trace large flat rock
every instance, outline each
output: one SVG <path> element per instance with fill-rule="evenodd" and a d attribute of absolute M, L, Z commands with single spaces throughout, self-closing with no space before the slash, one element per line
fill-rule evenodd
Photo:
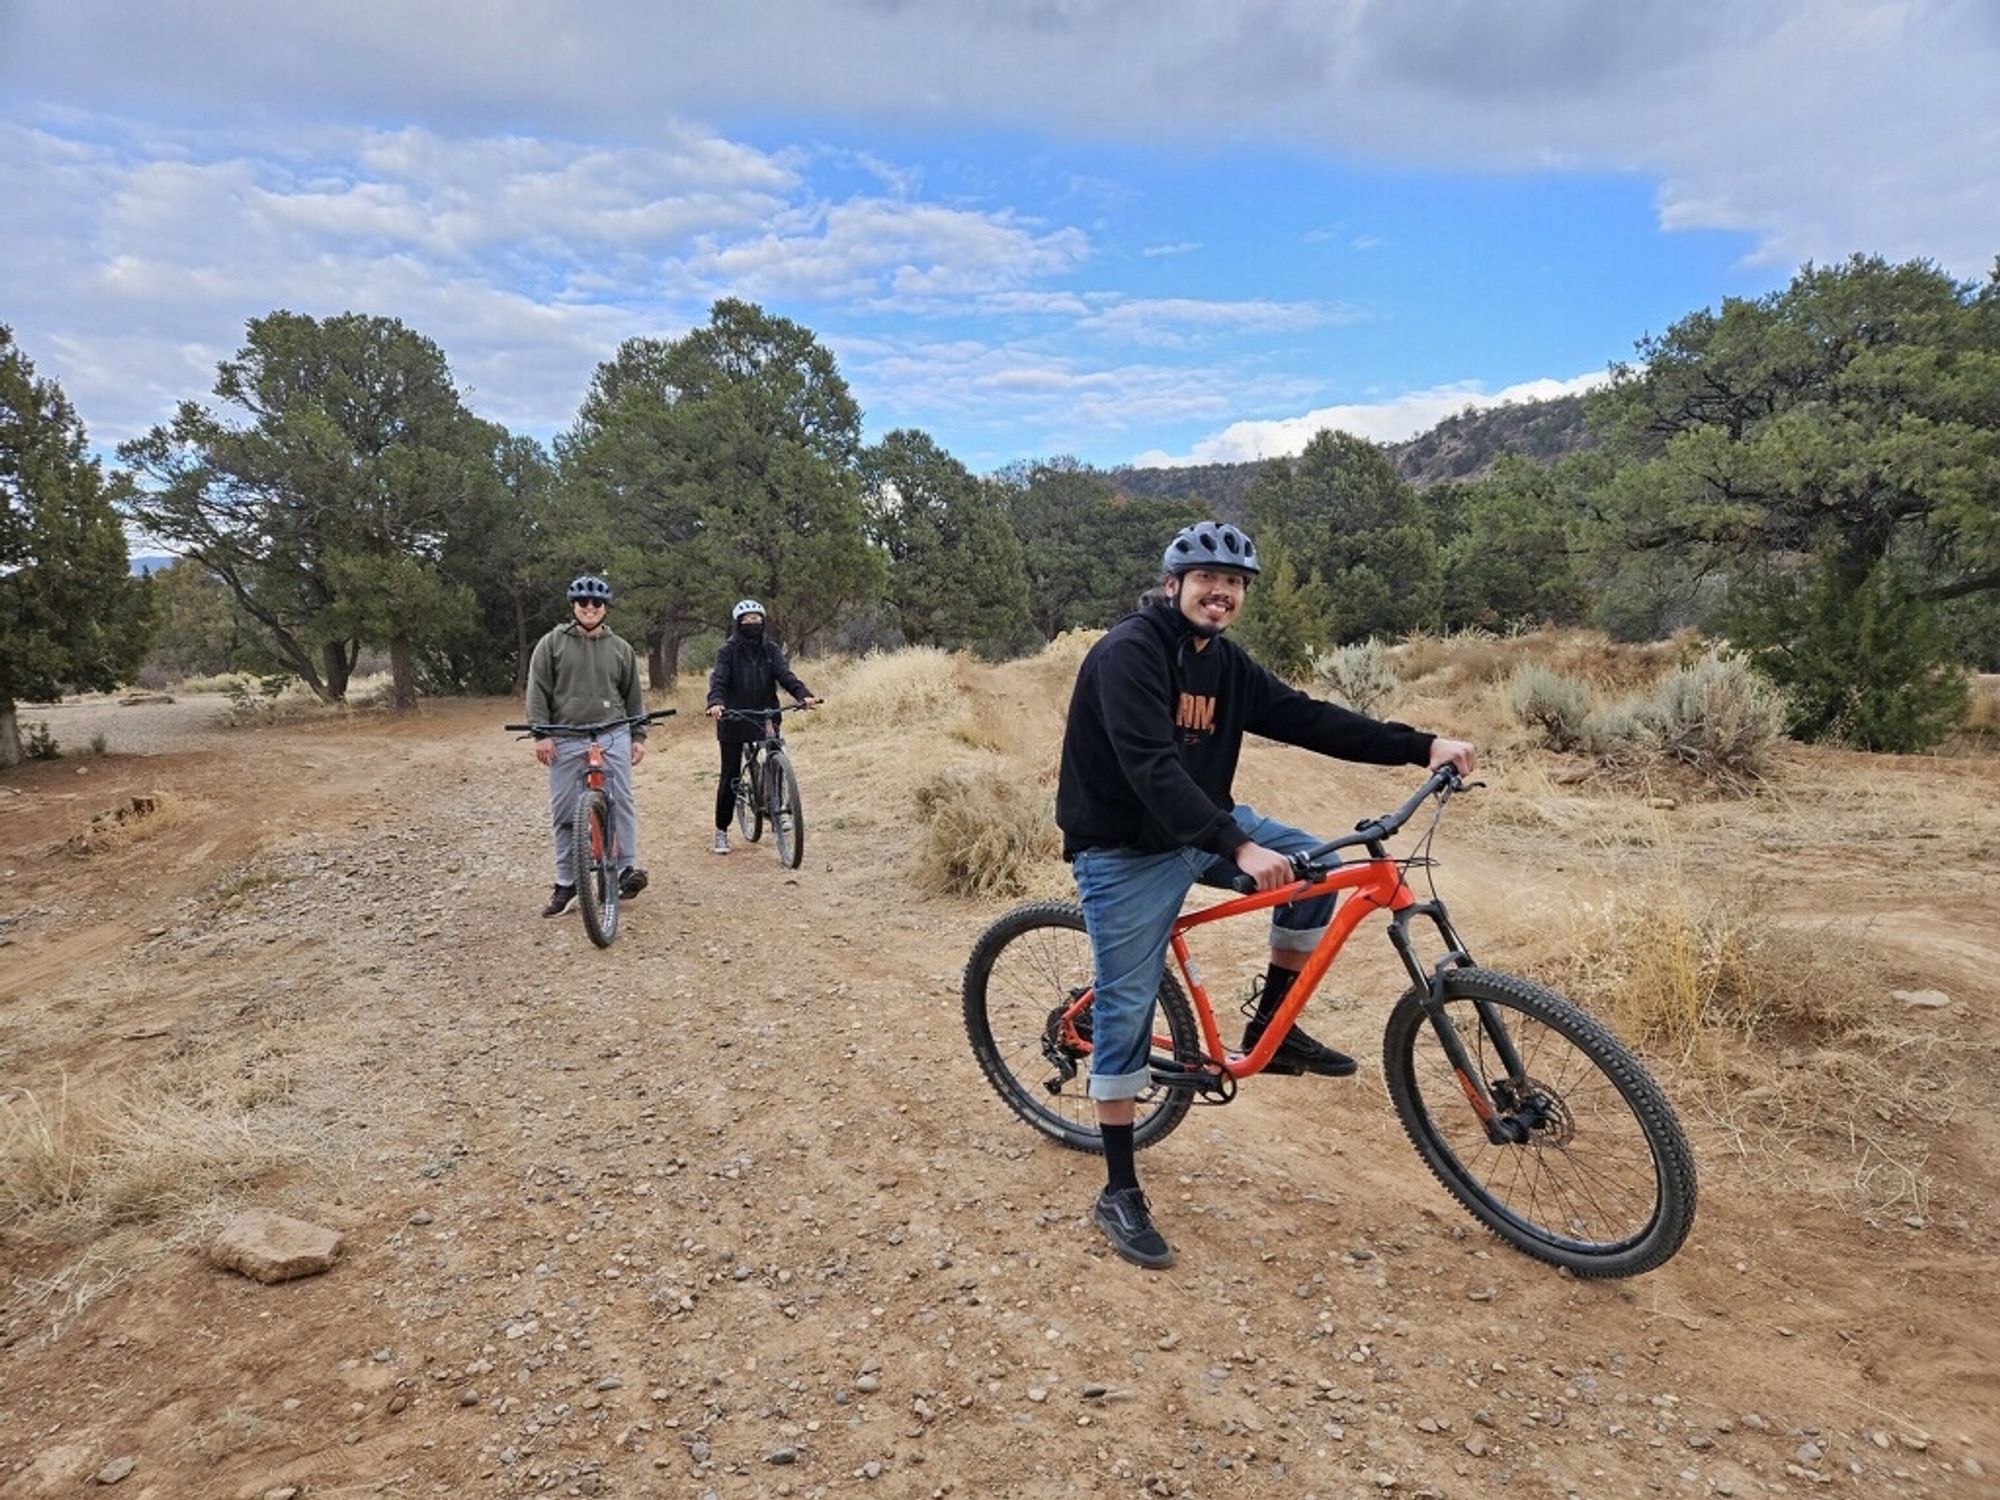
<path fill-rule="evenodd" d="M 263 1283 L 274 1283 L 317 1274 L 328 1270 L 338 1259 L 344 1238 L 339 1232 L 259 1208 L 239 1214 L 210 1244 L 207 1255 L 214 1265 L 241 1273 Z"/>

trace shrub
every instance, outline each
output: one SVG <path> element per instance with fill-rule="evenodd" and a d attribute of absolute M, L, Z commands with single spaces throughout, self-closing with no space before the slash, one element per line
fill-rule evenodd
<path fill-rule="evenodd" d="M 61 749 L 46 721 L 38 721 L 30 727 L 24 739 L 24 748 L 26 756 L 31 759 L 48 761 L 61 758 Z"/>
<path fill-rule="evenodd" d="M 102 731 L 90 735 L 89 747 L 92 754 L 96 756 L 102 756 L 108 753 L 108 736 Z"/>
<path fill-rule="evenodd" d="M 1592 692 L 1586 683 L 1531 664 L 1518 669 L 1511 680 L 1508 697 L 1510 709 L 1519 722 L 1537 733 L 1546 745 L 1561 752 L 1586 748 L 1586 725 L 1592 709 Z"/>
<path fill-rule="evenodd" d="M 823 688 L 807 673 L 800 674 L 827 696 L 826 723 L 901 725 L 936 719 L 961 696 L 954 657 L 936 647 L 919 646 L 886 652 L 871 652 L 854 662 Z"/>
<path fill-rule="evenodd" d="M 1691 767 L 1709 781 L 1727 782 L 1759 779 L 1767 768 L 1771 750 L 1784 737 L 1788 706 L 1785 694 L 1758 676 L 1742 657 L 1712 650 L 1691 666 L 1679 668 L 1666 677 L 1641 711 L 1649 726 L 1655 752 L 1664 759 Z"/>
<path fill-rule="evenodd" d="M 927 886 L 966 896 L 1020 895 L 1028 888 L 1030 872 L 1037 864 L 1059 858 L 1060 844 L 1045 788 L 988 771 L 948 769 L 936 773 L 915 789 L 917 812 L 926 830 L 919 850 L 918 878 Z"/>
<path fill-rule="evenodd" d="M 1339 647 L 1318 656 L 1314 662 L 1314 680 L 1326 691 L 1358 712 L 1371 715 L 1400 688 L 1400 681 L 1390 663 L 1387 651 L 1379 641 L 1372 638 L 1366 641 Z"/>

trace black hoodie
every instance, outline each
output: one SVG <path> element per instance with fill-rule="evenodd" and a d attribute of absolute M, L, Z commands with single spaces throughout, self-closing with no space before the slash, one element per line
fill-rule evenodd
<path fill-rule="evenodd" d="M 1155 603 L 1122 619 L 1086 654 L 1068 710 L 1056 805 L 1066 860 L 1089 848 L 1124 848 L 1153 853 L 1190 846 L 1227 856 L 1246 839 L 1231 817 L 1233 779 L 1245 731 L 1343 759 L 1381 765 L 1426 764 L 1433 736 L 1403 724 L 1378 721 L 1297 691 L 1254 662 L 1244 650 L 1220 635 L 1198 651 L 1190 622 L 1170 603 Z"/>

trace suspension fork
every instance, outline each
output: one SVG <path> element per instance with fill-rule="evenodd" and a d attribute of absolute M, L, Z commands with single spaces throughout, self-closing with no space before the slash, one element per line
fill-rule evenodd
<path fill-rule="evenodd" d="M 1510 1110 L 1504 1112 L 1493 1098 L 1488 1081 L 1481 1076 L 1456 1027 L 1451 1024 L 1444 1007 L 1446 978 L 1451 969 L 1472 967 L 1474 962 L 1452 923 L 1441 897 L 1428 902 L 1412 903 L 1391 913 L 1389 937 L 1414 984 L 1424 991 L 1423 1009 L 1467 1100 L 1493 1144 L 1520 1144 L 1527 1132 Z M 1525 1076 L 1523 1061 L 1496 1008 L 1483 998 L 1473 1001 L 1480 1024 L 1508 1078 L 1518 1088 Z M 1426 969 L 1408 930 L 1411 918 L 1421 915 L 1431 920 L 1446 951 Z"/>

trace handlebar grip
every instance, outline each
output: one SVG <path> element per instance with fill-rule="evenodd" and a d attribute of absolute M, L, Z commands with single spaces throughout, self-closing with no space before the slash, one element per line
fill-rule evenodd
<path fill-rule="evenodd" d="M 1232 890 L 1240 894 L 1254 894 L 1258 888 L 1254 879 L 1246 874 L 1240 873 L 1230 879 L 1229 885 Z"/>

